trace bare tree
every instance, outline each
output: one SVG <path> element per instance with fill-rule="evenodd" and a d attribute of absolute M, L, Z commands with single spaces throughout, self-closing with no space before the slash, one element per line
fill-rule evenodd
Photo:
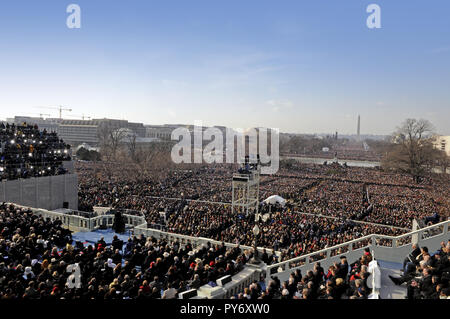
<path fill-rule="evenodd" d="M 393 143 L 383 159 L 382 162 L 383 167 L 390 169 L 395 169 L 410 174 L 417 183 L 421 178 L 429 172 L 433 166 L 434 148 L 432 142 L 432 137 L 433 125 L 427 120 L 406 119 L 393 135 Z"/>
<path fill-rule="evenodd" d="M 153 142 L 146 146 L 141 146 L 137 148 L 135 153 L 136 163 L 139 167 L 143 173 L 147 174 L 149 171 L 160 170 L 169 167 L 173 165 L 171 158 L 171 148 L 173 144 L 172 142 L 165 142 L 161 141 L 159 142 Z"/>
<path fill-rule="evenodd" d="M 126 144 L 129 155 L 130 158 L 133 163 L 137 163 L 138 158 L 137 157 L 138 146 L 137 145 L 137 138 L 136 134 L 130 134 L 126 139 Z"/>
<path fill-rule="evenodd" d="M 97 131 L 98 143 L 101 149 L 107 146 L 109 142 L 109 136 L 111 128 L 108 126 L 102 123 L 99 126 L 98 124 Z"/>
<path fill-rule="evenodd" d="M 97 133 L 102 154 L 106 157 L 108 161 L 115 160 L 118 151 L 121 144 L 125 138 L 127 133 L 125 129 L 118 129 L 106 124 L 103 124 L 98 127 Z"/>
<path fill-rule="evenodd" d="M 110 143 L 110 149 L 113 160 L 116 156 L 117 152 L 124 141 L 127 133 L 125 129 L 115 129 L 110 132 L 110 137 L 109 135 Z"/>

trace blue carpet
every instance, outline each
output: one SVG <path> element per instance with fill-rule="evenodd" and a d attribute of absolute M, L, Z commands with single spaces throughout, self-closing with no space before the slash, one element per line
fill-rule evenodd
<path fill-rule="evenodd" d="M 72 234 L 73 241 L 79 241 L 86 246 L 90 245 L 94 245 L 103 236 L 105 241 L 109 246 L 112 242 L 114 235 L 117 235 L 119 239 L 124 241 L 125 245 L 130 235 L 128 230 L 123 234 L 117 234 L 111 229 L 107 229 L 105 230 L 98 230 L 91 232 L 77 232 Z"/>

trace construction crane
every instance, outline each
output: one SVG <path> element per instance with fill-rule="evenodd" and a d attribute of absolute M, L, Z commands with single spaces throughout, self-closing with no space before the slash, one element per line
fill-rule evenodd
<path fill-rule="evenodd" d="M 62 107 L 64 106 L 59 106 L 57 107 L 36 107 L 38 108 L 55 109 L 59 111 L 59 118 L 62 119 L 62 111 L 66 111 L 70 112 L 73 110 L 71 109 Z"/>

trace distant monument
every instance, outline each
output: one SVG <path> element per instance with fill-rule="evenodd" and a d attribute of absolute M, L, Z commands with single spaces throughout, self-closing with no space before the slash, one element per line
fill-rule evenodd
<path fill-rule="evenodd" d="M 360 115 L 358 115 L 357 130 L 357 140 L 359 141 L 361 140 L 360 135 Z"/>

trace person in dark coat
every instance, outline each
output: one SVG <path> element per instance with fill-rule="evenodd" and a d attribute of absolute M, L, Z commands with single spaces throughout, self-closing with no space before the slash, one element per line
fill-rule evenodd
<path fill-rule="evenodd" d="M 430 298 L 433 293 L 435 289 L 433 286 L 432 277 L 431 273 L 429 269 L 425 268 L 423 271 L 423 276 L 421 281 L 420 284 L 421 295 L 425 298 Z"/>
<path fill-rule="evenodd" d="M 416 271 L 416 267 L 413 263 L 409 263 L 408 265 L 407 263 L 407 268 L 404 274 L 400 277 L 399 278 L 389 275 L 389 277 L 396 285 L 400 285 L 404 283 L 409 281 L 415 277 Z"/>
<path fill-rule="evenodd" d="M 418 255 L 420 255 L 421 252 L 420 248 L 417 244 L 413 244 L 411 253 L 404 259 L 403 266 L 403 272 L 406 272 L 406 267 L 408 263 L 412 263 L 416 264 L 416 259 Z"/>
<path fill-rule="evenodd" d="M 121 212 L 120 211 L 116 211 L 112 228 L 115 232 L 120 234 L 125 232 L 125 220 Z"/>
<path fill-rule="evenodd" d="M 340 262 L 339 267 L 337 273 L 337 277 L 341 278 L 345 281 L 347 278 L 349 266 L 347 260 L 345 256 L 341 256 L 340 258 L 341 260 L 341 264 Z"/>

